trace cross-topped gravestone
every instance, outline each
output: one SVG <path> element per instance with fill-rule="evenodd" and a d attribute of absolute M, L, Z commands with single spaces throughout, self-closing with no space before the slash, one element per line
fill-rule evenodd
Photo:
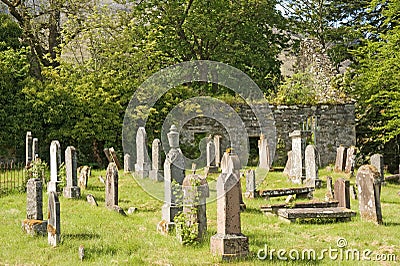
<path fill-rule="evenodd" d="M 338 201 L 338 207 L 342 207 L 350 209 L 350 181 L 346 180 L 342 178 L 338 178 L 335 182 L 334 187 L 334 199 Z"/>
<path fill-rule="evenodd" d="M 307 145 L 305 152 L 305 160 L 306 180 L 306 186 L 310 186 L 315 187 L 317 183 L 320 183 L 318 176 L 318 163 L 316 154 L 316 150 L 314 145 Z"/>
<path fill-rule="evenodd" d="M 175 125 L 171 125 L 170 131 L 167 135 L 170 148 L 165 160 L 164 167 L 164 193 L 165 198 L 164 200 L 164 204 L 162 208 L 162 218 L 167 224 L 167 231 L 170 226 L 174 224 L 174 218 L 179 211 L 182 211 L 182 207 L 180 207 L 178 201 L 181 190 L 182 183 L 185 176 L 185 163 L 183 154 L 179 147 L 179 133 Z"/>
<path fill-rule="evenodd" d="M 240 193 L 239 176 L 237 176 L 231 172 L 229 173 L 222 173 L 217 180 L 217 234 L 211 237 L 210 242 L 210 246 L 211 252 L 215 255 L 220 255 L 224 259 L 247 256 L 249 252 L 249 247 L 248 238 L 241 233 L 240 208 L 240 199 L 239 195 Z"/>
<path fill-rule="evenodd" d="M 78 183 L 77 176 L 77 157 L 75 148 L 72 146 L 68 146 L 66 150 L 65 151 L 65 158 L 66 180 L 66 186 L 64 189 L 63 193 L 64 197 L 69 198 L 79 198 L 80 196 L 80 187 L 76 184 Z"/>
<path fill-rule="evenodd" d="M 335 165 L 334 171 L 337 172 L 341 172 L 345 170 L 346 160 L 347 152 L 347 148 L 341 145 L 337 148 L 337 153 Z"/>
<path fill-rule="evenodd" d="M 192 174 L 185 177 L 182 184 L 183 196 L 183 212 L 186 217 L 186 225 L 190 227 L 197 224 L 197 239 L 201 239 L 204 235 L 207 230 L 206 203 L 206 198 L 209 197 L 209 188 L 206 179 L 198 175 Z"/>
<path fill-rule="evenodd" d="M 259 158 L 259 166 L 257 167 L 264 169 L 268 169 L 269 171 L 270 165 L 270 157 L 269 148 L 267 140 L 263 134 L 261 134 L 260 137 L 259 141 L 258 139 Z"/>
<path fill-rule="evenodd" d="M 145 178 L 149 177 L 150 165 L 147 150 L 147 135 L 144 127 L 139 127 L 137 132 L 136 139 L 136 150 L 137 154 L 135 168 L 135 174 L 141 178 Z"/>
<path fill-rule="evenodd" d="M 215 154 L 215 165 L 218 167 L 220 167 L 221 159 L 221 140 L 222 136 L 218 135 L 215 135 L 214 138 Z"/>
<path fill-rule="evenodd" d="M 26 136 L 26 166 L 28 166 L 31 162 L 33 158 L 32 157 L 32 135 L 31 131 L 27 131 Z"/>
<path fill-rule="evenodd" d="M 52 191 L 57 192 L 58 188 L 59 179 L 58 174 L 59 168 L 61 164 L 61 151 L 60 144 L 58 140 L 54 140 L 51 142 L 50 149 L 50 180 L 48 184 L 47 190 L 48 192 Z"/>
<path fill-rule="evenodd" d="M 118 169 L 115 163 L 109 163 L 106 172 L 105 194 L 105 204 L 107 208 L 112 209 L 114 208 L 114 206 L 118 205 Z"/>
<path fill-rule="evenodd" d="M 378 170 L 374 166 L 370 165 L 364 165 L 359 168 L 356 176 L 356 180 L 358 189 L 358 196 L 360 213 L 361 219 L 371 221 L 381 224 L 382 222 L 382 216 L 380 200 L 380 196 L 381 176 Z"/>
<path fill-rule="evenodd" d="M 60 226 L 60 203 L 56 192 L 55 191 L 51 191 L 49 192 L 48 203 L 48 223 L 47 227 L 48 235 L 48 243 L 53 246 L 57 246 L 60 242 L 60 231 L 61 233 Z"/>
<path fill-rule="evenodd" d="M 253 198 L 255 197 L 256 189 L 256 183 L 255 174 L 255 170 L 254 170 L 251 169 L 246 171 L 246 190 L 245 197 L 248 198 Z"/>
<path fill-rule="evenodd" d="M 131 158 L 130 154 L 126 153 L 124 156 L 124 173 L 130 173 L 132 171 Z"/>
<path fill-rule="evenodd" d="M 161 144 L 160 140 L 156 138 L 156 139 L 153 140 L 152 145 L 152 170 L 150 170 L 150 179 L 156 181 L 162 182 L 164 178 L 163 173 L 164 172 L 161 159 Z"/>

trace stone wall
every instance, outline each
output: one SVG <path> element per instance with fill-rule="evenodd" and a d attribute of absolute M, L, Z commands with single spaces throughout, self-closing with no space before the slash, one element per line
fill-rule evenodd
<path fill-rule="evenodd" d="M 336 148 L 341 144 L 347 146 L 356 145 L 355 118 L 355 111 L 354 104 L 350 103 L 348 104 L 328 105 L 306 106 L 290 105 L 292 106 L 270 106 L 273 113 L 276 125 L 277 139 L 277 149 L 274 160 L 274 165 L 284 166 L 287 158 L 287 153 L 291 148 L 291 141 L 288 134 L 294 130 L 302 129 L 307 120 L 312 117 L 316 118 L 317 123 L 316 140 L 318 153 L 319 151 L 321 165 L 325 166 L 329 164 L 334 164 L 336 156 Z M 213 134 L 219 134 L 223 135 L 222 148 L 229 146 L 226 130 L 217 122 L 211 118 L 203 117 L 198 117 L 186 123 L 181 134 L 181 141 L 182 145 L 193 145 L 196 138 L 196 134 L 204 135 Z M 249 137 L 258 138 L 260 133 L 257 121 L 249 106 L 245 105 L 235 105 L 234 108 L 241 118 L 244 123 L 248 133 Z M 253 144 L 252 149 L 257 149 Z M 233 127 L 227 130 L 234 130 Z M 251 153 L 256 154 L 253 150 Z"/>

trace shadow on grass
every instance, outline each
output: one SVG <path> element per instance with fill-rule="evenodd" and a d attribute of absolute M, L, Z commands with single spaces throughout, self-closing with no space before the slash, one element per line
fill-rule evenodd
<path fill-rule="evenodd" d="M 400 226 L 400 223 L 398 222 L 383 222 L 383 225 L 386 226 Z"/>
<path fill-rule="evenodd" d="M 251 207 L 246 207 L 246 210 L 244 210 L 244 213 L 257 214 L 257 215 L 262 214 L 264 213 L 260 210 L 262 209 Z"/>
<path fill-rule="evenodd" d="M 99 234 L 89 233 L 80 233 L 76 234 L 63 234 L 63 238 L 66 239 L 77 239 L 84 240 L 95 239 L 99 239 L 100 237 L 100 235 Z"/>

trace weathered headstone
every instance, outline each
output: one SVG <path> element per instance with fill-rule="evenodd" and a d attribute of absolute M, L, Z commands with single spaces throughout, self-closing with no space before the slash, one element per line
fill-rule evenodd
<path fill-rule="evenodd" d="M 260 138 L 258 141 L 259 157 L 259 166 L 257 167 L 264 169 L 268 169 L 269 171 L 270 165 L 270 156 L 268 142 L 264 135 L 262 134 L 261 133 Z"/>
<path fill-rule="evenodd" d="M 124 173 L 130 173 L 132 170 L 131 162 L 131 158 L 130 154 L 126 153 L 124 156 Z"/>
<path fill-rule="evenodd" d="M 335 182 L 334 187 L 334 199 L 338 201 L 338 207 L 343 207 L 349 209 L 350 209 L 350 181 L 346 180 L 342 178 L 338 178 Z"/>
<path fill-rule="evenodd" d="M 65 158 L 66 180 L 66 187 L 64 187 L 63 195 L 67 198 L 79 198 L 80 196 L 80 188 L 77 184 L 77 157 L 75 148 L 72 146 L 68 146 L 66 150 L 65 151 Z"/>
<path fill-rule="evenodd" d="M 169 230 L 174 224 L 174 218 L 179 211 L 182 211 L 182 207 L 179 206 L 178 198 L 181 193 L 181 188 L 183 180 L 185 177 L 185 163 L 183 154 L 179 147 L 179 133 L 175 125 L 171 125 L 170 131 L 167 135 L 170 148 L 165 160 L 164 167 L 164 204 L 162 208 L 162 219 L 165 223 L 167 230 Z"/>
<path fill-rule="evenodd" d="M 346 163 L 347 149 L 347 148 L 341 145 L 337 148 L 337 152 L 335 166 L 334 171 L 337 172 L 341 172 L 345 170 Z"/>
<path fill-rule="evenodd" d="M 192 165 L 191 170 L 192 174 L 196 174 L 197 168 L 197 167 L 196 163 L 192 163 Z"/>
<path fill-rule="evenodd" d="M 351 185 L 350 188 L 350 194 L 352 198 L 352 199 L 357 200 L 357 191 L 354 185 Z"/>
<path fill-rule="evenodd" d="M 117 155 L 113 147 L 111 147 L 110 149 L 109 147 L 110 158 L 112 161 L 113 162 L 116 164 L 118 170 L 121 170 L 122 168 L 117 156 Z"/>
<path fill-rule="evenodd" d="M 60 231 L 61 233 L 60 226 L 60 203 L 56 192 L 55 191 L 51 191 L 49 192 L 48 203 L 48 223 L 47 227 L 48 235 L 48 243 L 53 246 L 57 246 L 60 242 Z"/>
<path fill-rule="evenodd" d="M 57 192 L 58 188 L 58 184 L 60 181 L 58 175 L 59 168 L 61 164 L 61 150 L 59 142 L 57 140 L 53 140 L 51 143 L 50 148 L 50 180 L 48 184 L 47 190 L 48 192 L 52 191 Z"/>
<path fill-rule="evenodd" d="M 39 151 L 38 140 L 37 138 L 33 138 L 32 143 L 32 161 L 35 161 L 39 156 Z"/>
<path fill-rule="evenodd" d="M 330 200 L 334 199 L 333 187 L 332 178 L 331 176 L 327 176 L 326 179 L 327 187 L 326 200 L 327 201 L 332 201 Z"/>
<path fill-rule="evenodd" d="M 112 209 L 114 205 L 118 205 L 118 169 L 115 163 L 109 163 L 109 164 L 106 171 L 106 175 L 105 194 L 105 204 L 107 208 Z"/>
<path fill-rule="evenodd" d="M 249 252 L 249 247 L 248 238 L 242 234 L 241 230 L 240 211 L 240 200 L 239 196 L 240 192 L 239 177 L 232 173 L 222 173 L 217 180 L 217 234 L 211 237 L 210 242 L 210 246 L 211 252 L 215 255 L 220 255 L 224 259 L 229 259 L 239 257 L 247 256 Z"/>
<path fill-rule="evenodd" d="M 320 183 L 320 181 L 318 177 L 318 163 L 315 146 L 313 145 L 307 145 L 306 149 L 305 150 L 305 159 L 306 179 L 306 186 L 318 187 L 317 183 L 321 184 Z"/>
<path fill-rule="evenodd" d="M 374 166 L 368 165 L 362 165 L 358 170 L 356 177 L 356 181 L 358 189 L 358 196 L 360 213 L 361 219 L 371 221 L 381 224 L 382 222 L 382 216 L 380 200 L 380 192 L 381 180 L 379 171 Z"/>
<path fill-rule="evenodd" d="M 204 235 L 207 230 L 206 203 L 206 198 L 209 197 L 209 188 L 206 179 L 198 175 L 192 174 L 185 177 L 182 184 L 183 198 L 183 212 L 186 218 L 186 226 L 191 227 L 197 225 L 197 239 L 201 239 Z"/>
<path fill-rule="evenodd" d="M 285 167 L 283 171 L 283 173 L 289 176 L 290 176 L 290 171 L 292 167 L 292 151 L 288 151 L 287 156 L 288 157 L 287 160 Z"/>
<path fill-rule="evenodd" d="M 104 148 L 103 151 L 108 161 L 108 163 L 114 162 L 113 161 L 113 160 L 110 155 L 110 151 L 109 148 Z"/>
<path fill-rule="evenodd" d="M 289 176 L 292 182 L 296 184 L 301 184 L 302 182 L 303 170 L 302 145 L 301 132 L 300 130 L 296 130 L 289 134 L 289 136 L 292 140 L 292 167 L 290 170 L 290 174 Z"/>
<path fill-rule="evenodd" d="M 221 161 L 221 140 L 222 136 L 218 135 L 215 135 L 214 137 L 215 155 L 215 165 L 218 167 L 220 167 Z"/>
<path fill-rule="evenodd" d="M 375 154 L 370 157 L 370 163 L 371 165 L 376 167 L 376 168 L 380 174 L 380 182 L 383 182 L 384 180 L 384 164 L 383 155 L 381 154 Z"/>
<path fill-rule="evenodd" d="M 207 138 L 206 153 L 206 159 L 207 159 L 206 163 L 207 163 L 205 171 L 208 173 L 214 173 L 218 172 L 218 167 L 216 166 L 215 159 L 215 153 L 216 155 L 215 149 L 215 145 L 211 136 Z"/>
<path fill-rule="evenodd" d="M 357 147 L 351 146 L 347 149 L 346 162 L 345 169 L 345 173 L 354 173 L 355 162 L 355 158 L 356 148 Z"/>
<path fill-rule="evenodd" d="M 239 157 L 233 150 L 234 149 L 230 149 L 223 155 L 225 156 L 223 165 L 224 167 L 225 168 L 221 168 L 223 174 L 224 173 L 232 173 L 236 175 L 239 179 L 240 180 L 241 175 L 240 171 L 241 169 L 241 165 Z M 241 183 L 240 181 L 238 185 L 239 187 L 239 194 L 240 204 L 241 210 L 245 210 L 246 206 L 243 200 L 242 193 Z"/>
<path fill-rule="evenodd" d="M 42 211 L 43 206 L 42 185 L 42 181 L 36 178 L 32 178 L 28 180 L 27 185 L 27 219 L 42 220 L 43 220 L 43 209 Z"/>
<path fill-rule="evenodd" d="M 81 191 L 86 189 L 88 184 L 88 180 L 91 174 L 91 167 L 89 166 L 80 166 L 78 169 L 78 186 L 80 187 Z"/>
<path fill-rule="evenodd" d="M 33 157 L 32 156 L 32 135 L 31 131 L 27 131 L 26 136 L 26 166 L 29 166 L 32 161 Z"/>
<path fill-rule="evenodd" d="M 152 170 L 150 170 L 150 179 L 156 181 L 162 182 L 164 179 L 163 172 L 164 172 L 161 159 L 161 143 L 159 139 L 154 139 L 152 143 Z"/>
<path fill-rule="evenodd" d="M 87 200 L 87 201 L 90 205 L 95 206 L 97 207 L 98 205 L 97 201 L 96 201 L 94 196 L 91 194 L 89 194 L 86 196 Z"/>
<path fill-rule="evenodd" d="M 247 170 L 246 175 L 246 188 L 245 197 L 248 198 L 254 198 L 255 196 L 256 190 L 256 186 L 255 171 L 253 170 Z"/>
<path fill-rule="evenodd" d="M 144 127 L 139 127 L 137 132 L 136 139 L 136 152 L 137 152 L 135 168 L 135 174 L 141 178 L 145 178 L 149 177 L 150 165 L 147 150 L 147 135 Z"/>

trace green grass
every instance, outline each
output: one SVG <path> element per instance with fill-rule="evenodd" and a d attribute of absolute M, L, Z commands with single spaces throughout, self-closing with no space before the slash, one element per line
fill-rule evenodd
<path fill-rule="evenodd" d="M 162 203 L 148 195 L 135 181 L 131 176 L 120 173 L 119 188 L 119 204 L 126 212 L 129 207 L 137 207 L 138 211 L 125 217 L 104 208 L 104 185 L 97 180 L 99 175 L 105 176 L 105 171 L 93 171 L 89 183 L 88 190 L 84 191 L 81 200 L 73 200 L 60 197 L 61 213 L 61 244 L 54 248 L 47 245 L 47 237 L 32 237 L 22 232 L 21 223 L 25 218 L 26 202 L 26 194 L 13 194 L 0 198 L 0 215 L 1 219 L 0 238 L 2 245 L 0 252 L 0 264 L 25 265 L 74 265 L 78 264 L 107 265 L 111 264 L 134 265 L 209 265 L 228 264 L 210 254 L 209 237 L 216 233 L 216 202 L 212 202 L 207 206 L 208 224 L 208 234 L 204 242 L 194 247 L 182 246 L 173 235 L 164 236 L 156 232 L 156 225 L 160 221 Z M 378 254 L 395 254 L 398 262 L 400 257 L 400 221 L 399 214 L 400 197 L 396 194 L 400 189 L 400 185 L 389 185 L 382 187 L 381 199 L 384 225 L 379 225 L 361 220 L 358 214 L 351 222 L 339 223 L 326 222 L 312 223 L 298 223 L 290 224 L 273 216 L 266 216 L 259 211 L 260 205 L 283 202 L 286 198 L 273 198 L 268 201 L 261 199 L 244 199 L 248 209 L 241 215 L 242 231 L 249 239 L 251 253 L 249 258 L 232 263 L 243 265 L 293 264 L 330 265 L 360 265 L 390 265 L 390 262 L 376 262 L 331 260 L 325 253 L 325 259 L 316 261 L 298 260 L 279 261 L 275 252 L 272 260 L 268 258 L 262 261 L 257 258 L 257 252 L 267 245 L 268 249 L 285 249 L 288 253 L 292 248 L 301 251 L 305 249 L 314 249 L 318 256 L 323 249 L 337 248 L 336 242 L 340 238 L 345 238 L 348 243 L 346 249 L 370 250 Z M 272 171 L 262 185 L 265 188 L 294 186 L 281 173 Z M 91 206 L 84 200 L 88 193 L 93 194 L 98 202 L 100 207 Z M 325 181 L 325 175 L 331 175 L 334 179 L 348 176 L 320 170 L 320 178 Z M 323 188 L 315 191 L 315 199 L 324 200 L 326 190 L 324 181 Z M 81 244 L 85 246 L 85 260 L 81 263 L 78 257 L 78 248 Z M 153 185 L 154 191 L 162 194 L 162 183 Z M 358 202 L 352 199 L 350 207 L 358 212 Z M 44 193 L 44 214 L 47 214 L 47 195 Z M 243 177 L 242 189 L 246 189 Z M 217 175 L 213 175 L 209 179 L 215 179 Z M 349 180 L 354 184 L 354 177 Z"/>

